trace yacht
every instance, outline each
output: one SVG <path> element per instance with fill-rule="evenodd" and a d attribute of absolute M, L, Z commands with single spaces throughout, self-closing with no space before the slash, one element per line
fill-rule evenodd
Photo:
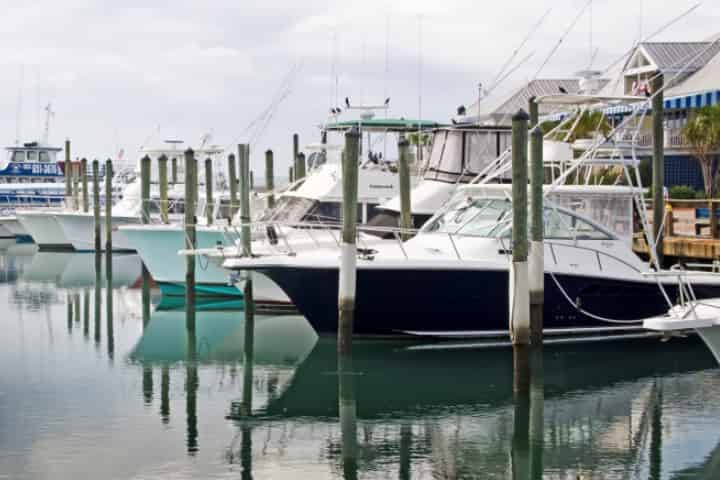
<path fill-rule="evenodd" d="M 357 290 L 354 333 L 373 335 L 410 335 L 440 337 L 507 337 L 508 323 L 508 280 L 511 255 L 511 203 L 507 185 L 464 186 L 412 239 L 392 245 L 386 243 L 359 250 L 357 264 Z M 547 334 L 574 333 L 615 333 L 641 330 L 643 318 L 660 314 L 666 309 L 665 298 L 674 298 L 678 291 L 677 278 L 665 277 L 660 281 L 642 274 L 650 270 L 649 265 L 636 256 L 627 240 L 579 212 L 548 203 L 545 208 L 545 297 L 544 324 Z M 300 255 L 280 255 L 227 259 L 223 267 L 233 270 L 251 270 L 265 275 L 281 287 L 298 309 L 319 332 L 337 332 L 338 252 L 334 249 L 320 249 Z M 720 279 L 707 276 L 697 280 L 694 289 L 699 299 L 720 296 Z M 569 186 L 571 190 L 587 189 L 597 196 L 599 187 Z M 565 187 L 553 186 L 560 196 Z M 614 199 L 618 193 L 609 191 L 608 195 Z"/>
<path fill-rule="evenodd" d="M 287 247 L 295 250 L 314 249 L 335 244 L 337 234 L 321 226 L 338 226 L 341 214 L 342 188 L 341 145 L 327 142 L 327 133 L 341 134 L 355 126 L 359 127 L 368 146 L 359 167 L 358 194 L 359 209 L 358 221 L 363 224 L 370 223 L 379 213 L 378 206 L 396 196 L 399 190 L 398 176 L 395 160 L 389 160 L 385 144 L 387 137 L 405 133 L 416 132 L 419 124 L 428 129 L 438 125 L 433 122 L 398 119 L 368 119 L 338 122 L 324 126 L 323 142 L 306 146 L 308 169 L 307 176 L 293 182 L 277 195 L 275 208 L 263 209 L 262 198 L 254 196 L 251 211 L 261 227 L 254 231 L 253 251 L 270 252 Z M 186 248 L 182 223 L 166 224 L 121 226 L 120 231 L 140 256 L 165 295 L 184 295 L 185 263 L 178 260 L 178 251 Z M 238 216 L 231 226 L 219 222 L 213 225 L 199 225 L 197 229 L 197 249 L 208 254 L 196 255 L 196 289 L 200 294 L 237 296 L 241 294 L 229 279 L 228 272 L 222 268 L 223 256 L 238 254 L 237 244 L 240 234 Z M 282 291 L 268 279 L 257 277 L 255 282 L 256 303 L 272 308 L 287 308 L 289 301 Z M 419 175 L 412 175 L 411 184 L 415 184 Z"/>

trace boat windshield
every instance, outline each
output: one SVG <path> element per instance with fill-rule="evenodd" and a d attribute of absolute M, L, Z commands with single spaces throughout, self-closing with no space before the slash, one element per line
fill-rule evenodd
<path fill-rule="evenodd" d="M 475 198 L 470 197 L 458 199 L 432 220 L 423 229 L 423 233 L 445 233 L 470 236 L 487 237 L 503 237 L 507 238 L 511 236 L 512 204 L 509 200 L 497 198 Z M 553 207 L 544 207 L 544 235 L 546 239 L 564 239 L 609 240 L 614 238 L 612 235 L 572 213 Z"/>
<path fill-rule="evenodd" d="M 312 208 L 315 203 L 315 200 L 307 198 L 292 196 L 281 196 L 277 201 L 275 208 L 266 212 L 261 216 L 260 221 L 271 221 L 292 223 L 301 221 Z"/>

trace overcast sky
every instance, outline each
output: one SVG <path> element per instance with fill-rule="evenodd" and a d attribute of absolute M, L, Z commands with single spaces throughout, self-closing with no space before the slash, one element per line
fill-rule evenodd
<path fill-rule="evenodd" d="M 523 39 L 549 8 L 551 12 L 513 62 L 532 54 L 494 93 L 504 94 L 532 78 L 588 0 L 432 0 L 287 1 L 196 0 L 154 1 L 58 0 L 32 1 L 1 0 L 3 16 L 0 26 L 0 140 L 9 145 L 16 139 L 18 102 L 22 90 L 20 133 L 23 141 L 41 136 L 44 105 L 51 101 L 54 113 L 49 140 L 59 145 L 67 136 L 74 142 L 74 155 L 107 158 L 122 148 L 134 159 L 141 145 L 167 138 L 179 138 L 196 145 L 203 134 L 213 132 L 213 143 L 228 146 L 247 140 L 247 127 L 269 107 L 274 114 L 252 146 L 252 166 L 259 171 L 264 149 L 273 148 L 281 176 L 290 160 L 292 132 L 301 134 L 301 144 L 319 141 L 318 125 L 324 121 L 334 93 L 333 69 L 337 74 L 339 98 L 349 97 L 356 103 L 391 97 L 391 114 L 416 119 L 421 105 L 423 117 L 446 122 L 460 104 L 470 105 L 476 97 L 478 81 L 489 85 Z M 630 48 L 642 31 L 647 35 L 698 2 L 692 0 L 652 1 L 596 0 L 584 12 L 539 76 L 566 77 L 589 66 L 593 43 L 595 68 L 604 68 Z M 720 1 L 709 2 L 652 40 L 704 40 L 720 31 Z M 295 64 L 301 66 L 283 87 L 283 81 Z M 274 98 L 288 90 L 281 103 L 271 108 Z"/>

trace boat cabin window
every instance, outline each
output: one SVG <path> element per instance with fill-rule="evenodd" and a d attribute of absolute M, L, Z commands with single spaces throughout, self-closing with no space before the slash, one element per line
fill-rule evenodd
<path fill-rule="evenodd" d="M 17 151 L 17 150 L 12 152 L 11 161 L 12 162 L 24 162 L 25 160 L 25 152 L 23 151 Z"/>
<path fill-rule="evenodd" d="M 458 199 L 423 228 L 423 233 L 444 233 L 484 237 L 495 237 L 499 236 L 509 238 L 512 233 L 512 229 L 508 227 L 512 219 L 512 205 L 509 200 L 494 198 L 475 198 Z M 544 212 L 545 239 L 612 240 L 613 236 L 590 223 L 575 215 L 552 207 L 545 207 Z"/>
<path fill-rule="evenodd" d="M 27 154 L 27 161 L 32 162 L 37 162 L 38 158 L 38 152 L 36 151 L 28 151 Z"/>
<path fill-rule="evenodd" d="M 50 158 L 48 152 L 46 151 L 40 151 L 39 154 L 39 161 L 42 162 L 50 162 Z"/>

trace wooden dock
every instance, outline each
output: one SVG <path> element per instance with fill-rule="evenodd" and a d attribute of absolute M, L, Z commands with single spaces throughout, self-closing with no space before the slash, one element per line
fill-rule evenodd
<path fill-rule="evenodd" d="M 663 239 L 663 251 L 665 256 L 677 259 L 690 259 L 709 262 L 720 259 L 720 239 L 705 238 L 701 237 L 677 236 L 670 236 Z M 649 255 L 648 245 L 642 236 L 636 236 L 633 241 L 633 249 L 635 252 L 645 256 Z"/>

